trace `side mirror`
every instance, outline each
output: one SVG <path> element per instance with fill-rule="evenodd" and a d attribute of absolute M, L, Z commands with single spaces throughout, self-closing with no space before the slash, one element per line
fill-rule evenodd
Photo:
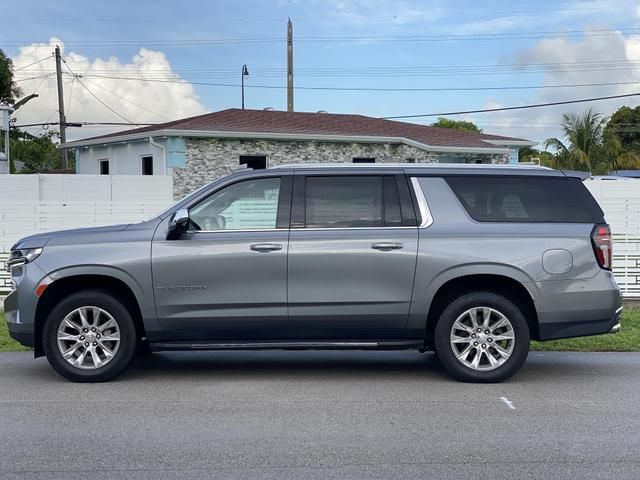
<path fill-rule="evenodd" d="M 168 231 L 167 239 L 170 240 L 177 239 L 184 233 L 188 230 L 189 222 L 189 213 L 187 209 L 180 209 L 174 213 L 172 218 L 169 224 Z"/>

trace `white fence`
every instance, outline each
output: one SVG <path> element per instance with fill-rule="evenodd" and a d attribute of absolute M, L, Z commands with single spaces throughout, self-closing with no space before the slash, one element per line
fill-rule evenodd
<path fill-rule="evenodd" d="M 585 184 L 604 210 L 606 219 L 611 226 L 613 233 L 613 272 L 625 298 L 640 298 L 640 179 L 626 179 L 624 180 L 586 180 Z"/>
<path fill-rule="evenodd" d="M 0 293 L 9 290 L 9 276 L 5 269 L 5 264 L 10 248 L 17 239 L 37 232 L 135 222 L 147 219 L 173 202 L 172 176 L 149 176 L 63 175 L 0 175 Z"/>
<path fill-rule="evenodd" d="M 18 238 L 38 232 L 72 228 L 136 222 L 148 218 L 172 202 L 172 181 L 170 176 L 105 176 L 81 175 L 0 175 L 0 293 L 9 289 L 9 278 L 4 268 L 9 248 Z M 584 183 L 601 205 L 614 233 L 613 271 L 624 296 L 628 298 L 640 298 L 640 180 L 588 180 Z"/>

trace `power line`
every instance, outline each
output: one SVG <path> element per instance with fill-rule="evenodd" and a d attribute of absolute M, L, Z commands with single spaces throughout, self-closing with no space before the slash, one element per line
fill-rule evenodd
<path fill-rule="evenodd" d="M 134 102 L 118 94 L 107 89 L 99 84 L 88 79 L 83 77 L 85 80 L 108 93 L 129 103 L 139 108 L 155 115 L 165 120 L 168 120 L 168 118 L 156 112 Z"/>
<path fill-rule="evenodd" d="M 54 75 L 55 75 L 55 73 L 51 73 L 49 74 L 31 77 L 20 79 L 16 79 L 14 80 L 16 83 L 21 82 L 32 80 L 42 79 L 44 78 L 45 79 Z"/>
<path fill-rule="evenodd" d="M 22 67 L 15 69 L 14 68 L 14 72 L 17 72 L 32 66 L 40 63 L 50 58 L 52 58 L 53 54 L 50 55 L 34 62 Z"/>
<path fill-rule="evenodd" d="M 296 42 L 310 42 L 310 43 L 379 41 L 392 42 L 431 42 L 454 41 L 501 40 L 548 38 L 564 38 L 587 37 L 616 36 L 624 33 L 631 34 L 640 32 L 640 28 L 636 27 L 629 28 L 576 30 L 486 33 L 464 34 L 399 35 L 377 36 L 373 35 L 343 36 L 296 36 Z M 66 46 L 85 47 L 102 47 L 161 46 L 188 46 L 273 43 L 285 43 L 287 39 L 280 37 L 255 37 L 253 38 L 225 38 L 168 40 L 162 39 L 137 39 L 121 40 L 117 39 L 101 40 L 79 40 L 66 42 Z M 25 44 L 42 43 L 44 40 L 11 40 L 2 42 L 3 46 L 17 47 Z"/>
<path fill-rule="evenodd" d="M 405 115 L 396 116 L 380 117 L 382 119 L 392 119 L 415 118 L 427 117 L 446 116 L 465 114 L 483 113 L 516 110 L 527 109 L 551 106 L 571 104 L 622 98 L 640 96 L 640 93 L 630 93 L 632 94 L 612 95 L 613 96 L 596 97 L 584 99 L 570 100 L 554 102 L 518 106 L 502 107 L 498 108 L 461 111 L 446 112 L 425 114 Z"/>
<path fill-rule="evenodd" d="M 121 118 L 127 122 L 131 125 L 138 125 L 117 112 L 110 107 L 96 95 L 78 78 L 78 83 L 102 105 L 114 114 L 120 118 Z"/>
<path fill-rule="evenodd" d="M 494 68 L 503 66 L 512 67 L 541 66 L 591 65 L 596 64 L 608 65 L 622 63 L 639 63 L 640 60 L 629 60 L 625 58 L 620 58 L 615 60 L 600 60 L 560 62 L 522 63 L 480 64 L 425 65 L 413 65 L 399 66 L 379 65 L 348 67 L 327 66 L 309 67 L 299 67 L 296 71 L 325 70 L 366 70 L 395 69 L 399 68 L 406 69 L 431 69 L 472 68 Z M 144 72 L 206 72 L 208 71 L 237 73 L 235 68 L 230 68 L 225 69 L 217 68 L 192 68 L 176 69 L 170 67 L 166 68 L 159 68 L 149 69 L 145 68 Z M 260 68 L 252 68 L 252 71 L 266 72 L 270 71 L 279 73 L 286 72 L 286 67 L 264 67 Z M 92 68 L 91 72 L 110 72 L 114 69 L 102 69 Z M 79 71 L 80 75 L 89 71 Z"/>
<path fill-rule="evenodd" d="M 211 18 L 199 16 L 161 17 L 144 16 L 144 17 L 125 15 L 127 16 L 102 16 L 98 19 L 102 22 L 191 22 L 197 21 L 226 23 L 231 22 L 282 22 L 282 17 L 232 17 L 216 16 Z M 609 6 L 592 6 L 572 5 L 571 8 L 549 8 L 506 10 L 491 10 L 492 15 L 508 16 L 533 13 L 540 14 L 563 12 L 569 13 L 582 12 L 609 12 L 616 9 Z M 414 11 L 408 14 L 367 15 L 355 13 L 351 14 L 340 13 L 340 18 L 349 19 L 395 19 L 418 18 L 433 18 L 433 11 Z M 486 9 L 461 6 L 448 5 L 437 9 L 442 12 L 486 13 Z M 323 20 L 336 21 L 336 16 L 303 16 L 292 16 L 292 20 Z M 12 17 L 12 21 L 51 21 L 50 17 L 17 16 Z M 62 16 L 56 17 L 59 21 L 76 22 L 82 22 L 87 20 L 89 16 Z M 617 9 L 623 7 L 616 4 Z M 96 19 L 92 15 L 90 19 Z"/>
<path fill-rule="evenodd" d="M 87 126 L 131 126 L 131 123 L 115 122 L 67 122 L 66 125 L 69 126 L 74 126 L 78 125 Z M 32 123 L 28 124 L 12 125 L 11 128 L 23 128 L 39 126 L 50 125 L 59 125 L 55 122 L 44 121 L 46 122 Z M 134 125 L 143 126 L 150 126 L 157 125 L 157 123 L 137 123 Z"/>
<path fill-rule="evenodd" d="M 640 81 L 631 81 L 627 82 L 601 82 L 574 84 L 535 85 L 505 86 L 473 87 L 419 87 L 399 88 L 391 87 L 387 88 L 383 87 L 330 87 L 308 86 L 293 86 L 297 90 L 328 91 L 354 91 L 411 92 L 474 91 L 519 90 L 562 88 L 571 88 L 605 86 L 635 85 L 640 84 Z M 81 77 L 110 79 L 162 83 L 182 84 L 186 83 L 194 85 L 205 86 L 240 88 L 241 84 L 190 81 L 182 79 L 178 80 L 170 80 L 128 76 L 118 76 L 98 75 L 88 74 Z M 276 89 L 286 89 L 286 86 L 255 84 L 246 84 L 245 88 Z"/>
<path fill-rule="evenodd" d="M 132 125 L 138 125 L 128 119 L 111 108 L 96 95 L 80 80 L 80 76 L 75 74 L 75 73 L 68 65 L 65 59 L 62 59 L 65 66 L 77 80 L 80 85 L 92 96 L 101 104 L 110 111 L 117 116 Z"/>
<path fill-rule="evenodd" d="M 70 108 L 73 92 L 73 88 L 76 82 L 77 78 L 73 77 L 70 88 L 68 101 L 67 102 L 66 113 L 68 114 L 70 110 Z"/>

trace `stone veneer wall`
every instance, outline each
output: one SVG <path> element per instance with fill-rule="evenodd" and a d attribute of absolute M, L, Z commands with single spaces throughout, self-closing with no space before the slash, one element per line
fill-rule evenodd
<path fill-rule="evenodd" d="M 427 151 L 403 144 L 379 143 L 359 143 L 337 142 L 257 140 L 187 138 L 185 154 L 186 166 L 182 168 L 173 167 L 174 197 L 180 198 L 206 183 L 240 168 L 239 155 L 266 155 L 268 166 L 297 163 L 323 163 L 339 162 L 352 163 L 353 157 L 374 157 L 377 163 L 399 163 L 412 159 L 417 163 L 437 163 L 441 157 L 456 156 L 466 160 L 482 160 L 486 163 L 509 163 L 509 154 L 445 154 Z"/>

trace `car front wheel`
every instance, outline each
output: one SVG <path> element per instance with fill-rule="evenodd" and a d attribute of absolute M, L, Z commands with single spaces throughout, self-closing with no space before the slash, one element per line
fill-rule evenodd
<path fill-rule="evenodd" d="M 52 367 L 59 373 L 72 381 L 85 382 L 97 382 L 110 380 L 123 371 L 129 364 L 135 351 L 137 341 L 135 325 L 127 308 L 117 299 L 106 291 L 90 290 L 71 294 L 55 306 L 46 320 L 43 332 L 43 344 L 46 356 Z"/>

